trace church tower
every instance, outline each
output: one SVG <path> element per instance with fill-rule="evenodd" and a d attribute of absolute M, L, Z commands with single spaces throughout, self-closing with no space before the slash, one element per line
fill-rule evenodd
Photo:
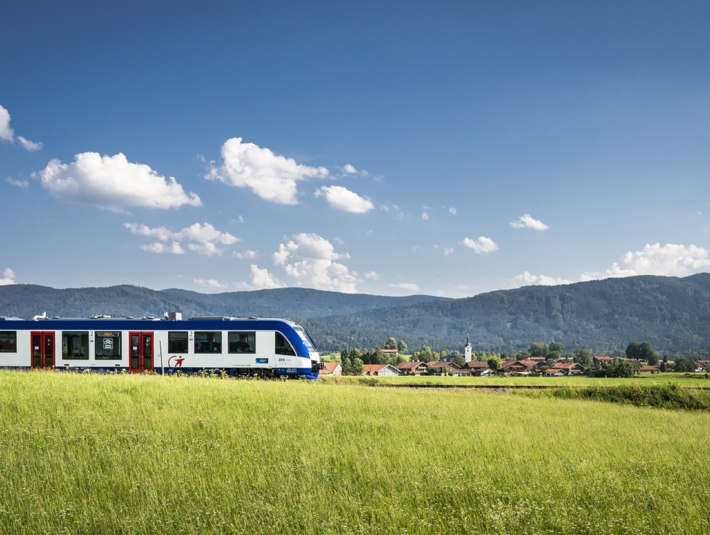
<path fill-rule="evenodd" d="M 470 343 L 470 338 L 468 335 L 467 338 L 466 344 L 464 348 L 465 361 L 467 363 L 472 361 L 472 347 Z"/>

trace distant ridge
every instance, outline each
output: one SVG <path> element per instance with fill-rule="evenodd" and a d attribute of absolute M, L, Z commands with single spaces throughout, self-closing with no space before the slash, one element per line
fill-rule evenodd
<path fill-rule="evenodd" d="M 689 351 L 710 355 L 710 274 L 703 273 L 683 278 L 644 276 L 601 280 L 558 286 L 535 286 L 491 292 L 464 299 L 450 299 L 423 295 L 396 297 L 342 293 L 296 288 L 210 294 L 174 289 L 159 291 L 127 285 L 98 288 L 57 289 L 34 285 L 12 285 L 0 287 L 0 316 L 30 317 L 45 310 L 49 316 L 80 317 L 103 313 L 118 316 L 160 316 L 166 311 L 181 311 L 185 317 L 207 315 L 288 317 L 303 323 L 323 349 L 381 346 L 390 335 L 405 340 L 413 350 L 425 343 L 437 348 L 459 349 L 469 334 L 476 350 L 517 350 L 527 348 L 532 341 L 560 341 L 570 349 L 589 347 L 598 353 L 622 351 L 630 340 L 648 340 L 660 351 Z"/>

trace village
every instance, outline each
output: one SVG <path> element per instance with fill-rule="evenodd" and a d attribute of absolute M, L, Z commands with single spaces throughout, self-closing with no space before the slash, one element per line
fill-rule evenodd
<path fill-rule="evenodd" d="M 589 375 L 622 377 L 643 374 L 657 374 L 677 371 L 703 373 L 710 373 L 710 359 L 693 360 L 685 358 L 670 360 L 664 357 L 661 363 L 650 348 L 651 359 L 602 355 L 592 356 L 588 350 L 581 350 L 577 356 L 567 355 L 553 358 L 549 355 L 529 355 L 518 358 L 486 358 L 485 354 L 476 356 L 472 351 L 469 339 L 462 354 L 457 352 L 441 355 L 428 351 L 416 352 L 410 356 L 403 355 L 402 349 L 389 342 L 385 347 L 364 353 L 357 350 L 350 353 L 343 351 L 340 357 L 324 362 L 321 376 L 359 375 L 374 377 L 413 376 L 450 376 L 455 377 L 486 376 L 533 376 L 556 377 Z M 535 343 L 530 348 L 547 346 Z M 353 361 L 364 361 L 360 363 L 353 365 Z M 435 357 L 427 360 L 428 355 Z"/>

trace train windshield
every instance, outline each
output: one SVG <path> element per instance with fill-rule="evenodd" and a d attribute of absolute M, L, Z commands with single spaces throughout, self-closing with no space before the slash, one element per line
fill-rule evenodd
<path fill-rule="evenodd" d="M 301 338 L 309 351 L 317 351 L 315 344 L 308 333 L 299 325 L 294 325 L 294 328 Z"/>

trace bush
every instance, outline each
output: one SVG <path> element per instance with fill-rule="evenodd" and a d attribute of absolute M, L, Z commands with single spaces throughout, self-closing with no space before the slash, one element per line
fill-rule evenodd
<path fill-rule="evenodd" d="M 683 388 L 676 384 L 670 383 L 666 385 L 628 385 L 573 388 L 569 387 L 563 387 L 550 391 L 552 396 L 569 399 L 589 399 L 617 403 L 628 403 L 639 406 L 646 406 L 669 409 L 698 410 L 710 410 L 710 405 L 694 396 L 691 390 Z"/>

